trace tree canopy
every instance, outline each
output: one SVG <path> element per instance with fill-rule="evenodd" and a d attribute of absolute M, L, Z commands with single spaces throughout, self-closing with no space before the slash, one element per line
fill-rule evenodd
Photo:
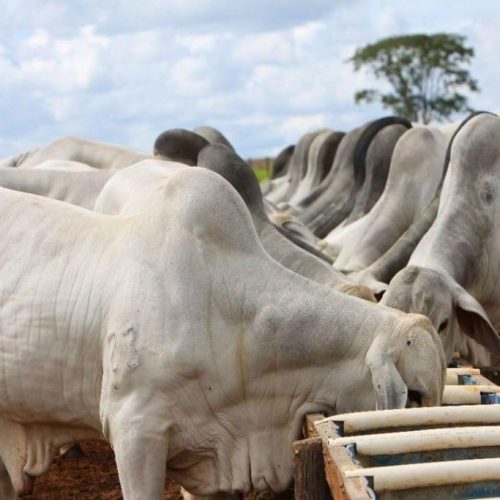
<path fill-rule="evenodd" d="M 453 112 L 471 111 L 466 96 L 459 92 L 464 89 L 475 92 L 479 90 L 477 82 L 466 69 L 474 55 L 474 48 L 465 46 L 465 37 L 459 35 L 442 33 L 431 35 L 419 34 L 387 38 L 357 49 L 350 60 L 356 71 L 364 67 L 376 77 L 387 80 L 391 88 L 386 94 L 374 89 L 364 89 L 355 94 L 356 103 L 380 101 L 384 107 L 411 120 L 426 123 L 448 119 Z"/>

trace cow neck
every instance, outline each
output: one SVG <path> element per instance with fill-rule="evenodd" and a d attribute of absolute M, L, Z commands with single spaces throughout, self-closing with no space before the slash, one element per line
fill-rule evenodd
<path fill-rule="evenodd" d="M 293 153 L 289 168 L 290 185 L 289 183 L 288 189 L 285 195 L 285 200 L 291 198 L 297 189 L 301 181 L 306 176 L 308 165 L 308 154 L 310 147 L 318 133 L 319 132 L 312 132 L 304 135 L 300 140 L 296 146 Z"/>
<path fill-rule="evenodd" d="M 290 204 L 294 205 L 306 196 L 321 180 L 321 175 L 325 168 L 320 162 L 332 161 L 334 157 L 326 155 L 326 159 L 325 157 L 324 150 L 329 148 L 331 143 L 331 138 L 334 132 L 328 129 L 327 129 L 316 136 L 312 142 L 307 155 L 307 169 L 304 176 L 290 200 Z"/>
<path fill-rule="evenodd" d="M 351 193 L 352 187 L 354 183 L 353 168 L 352 163 L 355 145 L 363 129 L 359 128 L 352 131 L 343 138 L 338 149 L 329 174 L 324 180 L 320 186 L 324 185 L 325 187 L 322 193 L 313 201 L 309 204 L 312 194 L 300 204 L 305 208 L 298 216 L 303 222 L 309 224 L 329 206 L 336 203 L 346 193 Z"/>
<path fill-rule="evenodd" d="M 351 147 L 349 159 L 346 163 L 349 167 L 347 175 L 351 176 L 350 188 L 345 190 L 343 200 L 333 204 L 313 221 L 311 221 L 311 228 L 317 237 L 323 238 L 343 221 L 348 218 L 350 213 L 356 209 L 356 202 L 361 208 L 363 205 L 363 195 L 366 195 L 365 190 L 370 188 L 370 182 L 366 183 L 367 178 L 366 171 L 366 162 L 368 151 L 380 132 L 387 127 L 395 125 L 404 126 L 408 129 L 412 125 L 404 119 L 398 117 L 388 116 L 370 123 L 359 129 L 357 134 L 351 138 Z M 352 222 L 358 218 L 359 213 L 353 215 Z"/>
<path fill-rule="evenodd" d="M 492 264 L 486 256 L 491 254 L 492 241 L 498 238 L 497 215 L 500 203 L 498 199 L 500 167 L 498 145 L 500 138 L 500 121 L 495 115 L 475 114 L 463 124 L 468 123 L 467 129 L 457 136 L 450 151 L 448 171 L 445 179 L 438 213 L 434 224 L 418 245 L 410 260 L 412 264 L 443 269 L 461 285 L 466 288 L 470 288 L 478 281 L 487 282 L 489 275 L 497 272 L 496 263 Z M 444 251 L 448 248 L 455 249 L 451 251 Z"/>
<path fill-rule="evenodd" d="M 376 280 L 388 283 L 396 273 L 406 265 L 415 248 L 424 235 L 432 225 L 437 215 L 439 203 L 439 197 L 437 194 L 424 211 L 421 217 L 410 226 L 398 239 L 391 247 L 390 249 L 364 270 L 360 274 L 372 276 Z"/>
<path fill-rule="evenodd" d="M 271 180 L 275 180 L 282 177 L 288 176 L 288 170 L 291 158 L 295 149 L 295 145 L 289 145 L 278 154 L 273 163 L 272 170 Z"/>
<path fill-rule="evenodd" d="M 488 112 L 479 111 L 473 113 L 462 122 L 457 128 L 449 141 L 444 160 L 441 180 L 436 191 L 436 195 L 423 212 L 420 218 L 412 223 L 412 224 L 388 250 L 382 256 L 360 273 L 360 275 L 364 275 L 383 282 L 388 283 L 396 273 L 406 265 L 415 249 L 423 237 L 432 226 L 437 216 L 439 207 L 441 193 L 448 169 L 452 146 L 457 135 L 466 123 L 478 115 L 487 114 L 493 114 Z"/>
<path fill-rule="evenodd" d="M 384 189 L 389 172 L 392 153 L 397 142 L 402 135 L 406 132 L 407 128 L 401 125 L 392 125 L 384 129 L 371 143 L 366 154 L 365 165 L 365 179 L 355 196 L 354 206 L 345 221 L 345 225 L 350 224 L 364 215 L 369 212 L 381 195 Z"/>

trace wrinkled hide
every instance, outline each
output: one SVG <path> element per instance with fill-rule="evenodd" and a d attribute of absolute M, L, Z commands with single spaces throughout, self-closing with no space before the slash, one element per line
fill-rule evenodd
<path fill-rule="evenodd" d="M 102 436 L 113 445 L 124 500 L 162 497 L 166 473 L 195 495 L 265 489 L 282 490 L 292 481 L 292 442 L 298 437 L 305 413 L 340 412 L 405 406 L 408 388 L 421 393 L 424 404 L 440 404 L 445 367 L 439 340 L 429 321 L 421 316 L 406 314 L 341 294 L 294 273 L 270 259 L 258 239 L 250 213 L 238 193 L 221 176 L 202 168 L 182 168 L 167 179 L 156 202 L 135 215 L 109 217 L 42 197 L 0 189 L 0 273 L 0 456 L 18 493 L 23 490 L 25 478 L 47 469 L 50 453 L 40 453 L 83 435 Z M 10 488 L 0 467 L 1 489 Z"/>
<path fill-rule="evenodd" d="M 346 226 L 353 223 L 371 210 L 380 197 L 385 187 L 388 175 L 393 152 L 397 142 L 408 129 L 407 125 L 392 125 L 381 130 L 370 144 L 365 156 L 365 177 L 362 186 L 356 194 L 353 208 L 348 216 L 343 223 Z"/>
<path fill-rule="evenodd" d="M 396 117 L 386 117 L 371 123 L 363 128 L 352 152 L 351 167 L 351 186 L 349 192 L 344 192 L 344 197 L 341 203 L 335 203 L 331 205 L 308 224 L 314 234 L 320 238 L 324 238 L 327 234 L 344 221 L 348 220 L 351 213 L 353 221 L 360 215 L 366 213 L 380 195 L 384 185 L 395 141 L 404 132 L 404 128 L 410 126 L 407 120 Z M 371 172 L 382 172 L 381 182 L 375 181 L 376 177 Z"/>
<path fill-rule="evenodd" d="M 461 128 L 470 120 L 478 114 L 482 114 L 484 112 L 478 112 L 472 114 L 457 127 L 455 124 L 446 128 L 443 134 L 447 137 L 452 134 L 448 144 L 444 161 L 443 172 L 443 176 L 439 185 L 436 191 L 436 195 L 426 208 L 421 217 L 414 221 L 389 249 L 375 261 L 363 270 L 356 272 L 350 274 L 351 278 L 355 281 L 369 285 L 376 294 L 381 294 L 387 289 L 387 285 L 397 272 L 403 268 L 408 262 L 411 255 L 422 238 L 433 224 L 437 215 L 443 182 L 446 174 L 450 158 L 451 147 L 455 137 Z"/>
<path fill-rule="evenodd" d="M 297 215 L 304 223 L 309 224 L 331 206 L 341 206 L 348 198 L 352 190 L 354 184 L 353 163 L 354 152 L 356 144 L 367 125 L 365 125 L 346 134 L 341 141 L 338 147 L 330 172 L 318 188 L 323 191 L 318 195 L 313 192 L 310 196 L 300 202 L 298 208 L 302 209 Z"/>
<path fill-rule="evenodd" d="M 371 264 L 389 249 L 411 224 L 421 217 L 425 209 L 433 199 L 441 179 L 447 142 L 446 138 L 438 130 L 426 127 L 415 127 L 407 131 L 396 144 L 386 185 L 382 195 L 370 212 L 357 221 L 329 235 L 317 246 L 330 256 L 336 258 L 335 267 L 345 272 L 350 272 L 363 269 Z"/>
<path fill-rule="evenodd" d="M 307 242 L 305 237 L 302 237 L 302 228 L 299 221 L 295 226 L 298 236 L 287 228 L 287 218 L 290 225 L 293 221 L 289 218 L 276 216 L 277 226 L 271 224 L 264 208 L 263 200 L 259 185 L 254 174 L 246 163 L 238 156 L 222 147 L 213 146 L 202 150 L 198 159 L 199 166 L 207 168 L 218 173 L 231 183 L 242 197 L 250 210 L 255 225 L 265 248 L 274 258 L 289 268 L 311 279 L 337 288 L 341 286 L 344 291 L 346 283 L 352 285 L 344 275 L 335 271 L 323 262 L 318 262 L 318 257 L 329 264 L 332 262 Z M 350 293 L 372 300 L 372 295 L 366 288 L 360 289 L 355 286 L 349 288 Z M 307 254 L 296 247 L 307 250 Z"/>
<path fill-rule="evenodd" d="M 496 356 L 500 355 L 500 337 L 497 332 L 500 325 L 500 285 L 496 279 L 500 270 L 500 264 L 497 256 L 500 250 L 500 220 L 498 216 L 500 206 L 500 118 L 489 114 L 480 114 L 465 122 L 456 136 L 451 147 L 449 167 L 444 183 L 436 220 L 414 251 L 409 261 L 409 265 L 395 276 L 383 298 L 382 303 L 409 312 L 426 314 L 441 333 L 448 359 L 459 341 L 462 332 Z M 480 352 L 473 348 L 466 353 L 476 362 L 489 363 L 484 356 L 484 349 Z"/>
<path fill-rule="evenodd" d="M 363 270 L 350 273 L 350 278 L 357 282 L 366 284 L 373 290 L 376 295 L 382 294 L 387 288 L 387 284 L 395 275 L 400 270 L 407 264 L 410 257 L 418 244 L 434 222 L 437 215 L 439 203 L 439 192 L 424 211 L 421 217 L 411 224 L 407 229 L 388 250 L 375 261 Z"/>
<path fill-rule="evenodd" d="M 332 268 L 330 264 L 320 257 L 320 253 L 308 244 L 298 240 L 285 229 L 279 229 L 271 224 L 264 210 L 263 201 L 258 181 L 248 165 L 232 151 L 221 145 L 212 145 L 201 150 L 198 160 L 199 166 L 207 168 L 220 174 L 233 185 L 246 203 L 251 213 L 258 233 L 265 248 L 274 259 L 298 273 L 316 281 L 357 296 L 374 301 L 373 293 L 366 287 L 351 283 L 346 277 Z M 109 214 L 121 214 L 136 213 L 156 199 L 166 181 L 173 171 L 171 166 L 167 169 L 163 168 L 162 161 L 153 166 L 150 161 L 135 165 L 123 172 L 106 185 L 95 205 L 97 211 Z M 176 142 L 179 137 L 178 130 L 164 133 L 164 142 Z M 184 141 L 186 136 L 180 137 Z"/>

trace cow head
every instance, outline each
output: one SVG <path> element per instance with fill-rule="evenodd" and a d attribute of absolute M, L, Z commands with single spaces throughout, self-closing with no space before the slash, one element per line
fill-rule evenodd
<path fill-rule="evenodd" d="M 461 331 L 493 353 L 500 353 L 500 337 L 490 321 L 485 311 L 476 299 L 465 290 L 449 275 L 429 269 L 416 266 L 408 266 L 397 274 L 393 279 L 383 297 L 381 303 L 405 312 L 419 313 L 427 316 L 438 331 L 445 350 L 448 362 L 450 361 Z"/>
<path fill-rule="evenodd" d="M 440 405 L 446 366 L 444 352 L 438 337 L 437 333 L 428 320 L 420 315 L 406 315 L 398 321 L 394 327 L 377 335 L 366 356 L 366 361 L 371 373 L 377 409 L 402 408 L 408 403 L 412 396 L 416 396 L 418 403 L 424 406 Z"/>

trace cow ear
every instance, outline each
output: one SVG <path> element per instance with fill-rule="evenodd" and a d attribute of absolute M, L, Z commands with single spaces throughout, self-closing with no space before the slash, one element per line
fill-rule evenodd
<path fill-rule="evenodd" d="M 376 409 L 381 410 L 399 408 L 404 408 L 407 401 L 407 387 L 400 375 L 394 364 L 391 360 L 384 360 L 383 362 L 369 365 L 372 377 L 372 381 L 376 397 Z"/>
<path fill-rule="evenodd" d="M 463 332 L 485 347 L 493 354 L 500 355 L 500 336 L 491 323 L 485 311 L 478 301 L 462 288 L 457 286 L 454 293 L 454 297 L 455 311 L 457 319 Z"/>

